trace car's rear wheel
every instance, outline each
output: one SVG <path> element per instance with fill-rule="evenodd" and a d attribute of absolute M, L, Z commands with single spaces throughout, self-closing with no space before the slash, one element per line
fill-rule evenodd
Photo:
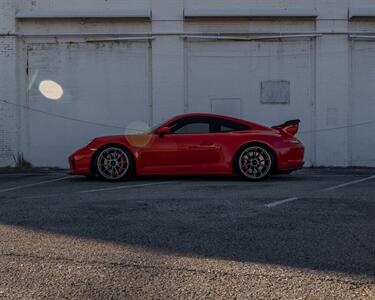
<path fill-rule="evenodd" d="M 118 181 L 128 179 L 132 172 L 134 163 L 129 151 L 124 148 L 117 146 L 109 146 L 99 151 L 96 156 L 94 161 L 96 172 L 100 177 L 106 180 L 111 181 Z"/>
<path fill-rule="evenodd" d="M 272 172 L 273 167 L 274 163 L 274 158 L 273 154 L 269 149 L 264 146 L 260 145 L 251 145 L 246 147 L 239 152 L 237 156 L 236 161 L 237 172 L 239 176 L 243 179 L 250 181 L 258 181 L 263 180 L 269 177 Z"/>

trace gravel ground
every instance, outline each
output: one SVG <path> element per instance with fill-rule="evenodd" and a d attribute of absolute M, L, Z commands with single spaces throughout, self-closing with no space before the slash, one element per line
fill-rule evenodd
<path fill-rule="evenodd" d="M 168 177 L 140 178 L 120 183 L 111 183 L 70 176 L 59 170 L 18 172 L 0 172 L 0 298 L 11 299 L 274 299 L 375 299 L 375 169 L 330 169 L 305 169 L 290 175 L 275 176 L 266 182 L 250 183 L 227 177 Z"/>

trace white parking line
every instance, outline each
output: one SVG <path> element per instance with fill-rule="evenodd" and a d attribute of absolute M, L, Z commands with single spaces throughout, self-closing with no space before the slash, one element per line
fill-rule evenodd
<path fill-rule="evenodd" d="M 375 175 L 372 176 L 356 180 L 341 184 L 326 188 L 320 190 L 320 192 L 327 192 L 331 191 L 345 187 L 359 183 L 367 181 L 373 179 L 375 179 Z M 277 201 L 264 205 L 265 208 L 271 208 L 287 203 L 301 199 L 297 197 L 292 197 L 286 199 Z"/>
<path fill-rule="evenodd" d="M 273 202 L 265 205 L 266 208 L 271 208 L 287 203 L 298 200 L 300 198 L 296 197 L 290 197 L 292 198 L 288 198 L 283 200 Z"/>
<path fill-rule="evenodd" d="M 64 193 L 59 193 L 43 195 L 28 196 L 24 197 L 16 198 L 19 199 L 40 199 L 56 197 L 72 194 L 79 194 L 94 193 L 108 191 L 112 191 L 125 189 L 138 188 L 152 186 L 161 185 L 171 183 L 169 182 L 158 182 L 154 183 L 143 184 L 131 185 L 124 185 L 111 188 L 105 188 L 86 190 L 79 191 Z"/>
<path fill-rule="evenodd" d="M 151 186 L 160 185 L 171 183 L 172 182 L 168 181 L 166 182 L 160 182 L 144 184 L 132 185 L 125 185 L 109 188 L 104 188 L 87 190 L 76 192 L 79 193 L 91 193 L 107 191 L 111 191 L 125 189 L 134 188 Z"/>
<path fill-rule="evenodd" d="M 334 190 L 348 186 L 352 185 L 366 181 L 373 179 L 375 179 L 375 175 L 368 177 L 353 181 L 342 184 L 341 184 L 334 186 L 326 188 L 325 188 L 319 191 L 321 191 L 326 192 Z"/>
<path fill-rule="evenodd" d="M 18 190 L 26 188 L 31 187 L 37 186 L 49 183 L 56 182 L 64 180 L 68 178 L 72 178 L 72 176 L 66 176 L 64 177 L 58 178 L 56 179 L 43 181 L 35 183 L 23 185 L 13 187 L 5 189 L 0 190 L 0 193 L 3 193 Z"/>
<path fill-rule="evenodd" d="M 40 173 L 1 173 L 0 176 L 0 178 L 15 177 L 19 177 L 36 176 L 40 176 Z"/>

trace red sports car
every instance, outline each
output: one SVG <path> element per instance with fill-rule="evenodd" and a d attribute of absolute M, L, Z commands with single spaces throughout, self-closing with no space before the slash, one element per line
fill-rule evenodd
<path fill-rule="evenodd" d="M 230 175 L 237 175 L 245 180 L 256 181 L 264 179 L 273 173 L 289 173 L 302 167 L 304 163 L 304 146 L 295 136 L 299 128 L 299 120 L 289 121 L 281 125 L 270 128 L 254 123 L 230 117 L 208 114 L 186 114 L 174 118 L 140 135 L 124 135 L 99 137 L 69 157 L 70 173 L 78 175 L 97 175 L 109 181 L 125 180 L 132 175 L 215 174 Z"/>

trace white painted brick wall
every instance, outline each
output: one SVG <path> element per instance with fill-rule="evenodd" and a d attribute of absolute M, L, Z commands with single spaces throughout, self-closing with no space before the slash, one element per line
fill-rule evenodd
<path fill-rule="evenodd" d="M 0 37 L 0 99 L 9 101 L 16 102 L 15 91 L 16 80 L 15 79 L 16 37 Z M 0 101 L 0 166 L 12 165 L 14 163 L 13 156 L 16 151 L 16 136 L 17 132 L 16 121 L 16 107 L 4 103 Z"/>
<path fill-rule="evenodd" d="M 16 101 L 16 38 L 13 36 L 7 36 L 15 33 L 15 11 L 16 1 L 12 0 L 0 0 L 0 99 L 11 101 Z M 14 163 L 13 156 L 16 151 L 16 137 L 17 133 L 16 126 L 16 108 L 0 102 L 0 166 L 12 165 Z"/>
<path fill-rule="evenodd" d="M 15 9 L 17 0 L 0 0 L 0 34 L 2 34 L 13 33 L 15 28 Z"/>
<path fill-rule="evenodd" d="M 262 34 L 269 32 L 308 32 L 316 30 L 328 33 L 317 39 L 312 49 L 316 56 L 314 102 L 312 106 L 316 115 L 314 123 L 317 130 L 332 126 L 344 127 L 342 130 L 310 134 L 315 135 L 314 165 L 350 165 L 351 145 L 350 131 L 346 126 L 350 125 L 350 100 L 355 106 L 356 98 L 350 99 L 350 62 L 351 58 L 350 39 L 344 33 L 348 30 L 375 34 L 375 20 L 364 22 L 347 21 L 349 7 L 364 6 L 375 6 L 372 0 L 241 0 L 110 0 L 0 0 L 0 97 L 13 102 L 25 105 L 27 83 L 25 79 L 26 59 L 26 51 L 22 50 L 25 46 L 20 38 L 12 36 L 16 31 L 15 8 L 22 10 L 45 10 L 86 9 L 153 9 L 153 22 L 105 21 L 98 22 L 77 20 L 71 21 L 19 21 L 17 28 L 19 34 L 60 34 L 64 33 L 85 34 L 105 33 L 118 34 L 141 32 L 225 32 L 244 32 L 255 31 Z M 185 86 L 184 41 L 177 35 L 156 36 L 152 44 L 152 75 L 153 120 L 156 122 L 184 111 Z M 315 22 L 290 20 L 286 22 L 272 21 L 264 21 L 250 22 L 246 20 L 205 22 L 195 21 L 183 22 L 183 7 L 188 8 L 210 8 L 214 9 L 232 7 L 277 8 L 281 7 L 316 8 L 319 16 Z M 24 137 L 25 128 L 18 131 L 17 127 L 22 123 L 27 114 L 24 110 L 20 112 L 14 107 L 0 103 L 0 166 L 13 163 L 12 156 L 19 151 L 27 153 L 27 144 Z M 45 42 L 45 40 L 33 38 L 32 42 Z"/>

